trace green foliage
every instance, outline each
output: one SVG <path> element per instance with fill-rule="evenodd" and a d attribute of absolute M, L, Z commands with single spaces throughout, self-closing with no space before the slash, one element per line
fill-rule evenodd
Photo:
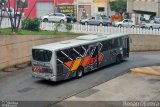
<path fill-rule="evenodd" d="M 114 11 L 122 13 L 125 11 L 126 11 L 127 5 L 127 0 L 117 0 L 110 2 L 110 6 L 112 11 Z"/>
<path fill-rule="evenodd" d="M 0 0 L 0 3 L 4 3 L 6 1 L 4 0 Z"/>
<path fill-rule="evenodd" d="M 39 31 L 40 29 L 40 20 L 36 18 L 34 19 L 26 19 L 22 21 L 22 29 L 24 29 L 34 31 Z"/>
<path fill-rule="evenodd" d="M 71 23 L 66 23 L 66 29 L 67 31 L 71 31 L 73 26 L 72 25 Z"/>

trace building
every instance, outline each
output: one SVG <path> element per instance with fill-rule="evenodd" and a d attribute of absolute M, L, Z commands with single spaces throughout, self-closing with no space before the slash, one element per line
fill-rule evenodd
<path fill-rule="evenodd" d="M 77 15 L 76 13 L 77 17 L 78 20 L 82 18 L 83 17 L 82 12 L 85 11 L 86 11 L 86 15 L 87 17 L 91 17 L 93 15 L 92 12 L 93 4 L 93 0 L 75 0 L 76 10 Z"/>
<path fill-rule="evenodd" d="M 96 16 L 94 15 L 100 14 L 109 15 L 110 10 L 109 5 L 109 1 L 111 0 L 76 0 L 75 4 L 77 5 L 77 14 L 78 12 L 77 16 L 79 20 L 82 16 L 82 12 L 85 8 L 86 14 L 87 12 L 87 17 Z"/>
<path fill-rule="evenodd" d="M 24 14 L 26 17 L 33 18 L 37 17 L 38 18 L 48 13 L 53 12 L 58 12 L 70 14 L 77 17 L 79 20 L 82 16 L 82 13 L 84 9 L 86 12 L 87 17 L 95 16 L 95 15 L 99 14 L 103 14 L 108 15 L 109 13 L 110 8 L 107 7 L 109 6 L 108 4 L 110 0 L 25 0 L 26 4 L 25 8 L 24 9 Z M 14 7 L 14 0 L 10 0 L 11 7 Z"/>
<path fill-rule="evenodd" d="M 39 17 L 51 12 L 52 12 L 56 11 L 54 10 L 57 9 L 59 5 L 74 5 L 74 0 L 25 0 L 26 2 L 26 7 L 24 9 L 24 13 L 25 17 L 33 18 L 38 17 L 39 19 Z M 13 8 L 14 6 L 14 0 L 10 0 L 11 7 Z"/>
<path fill-rule="evenodd" d="M 24 13 L 25 17 L 33 18 L 37 17 L 41 17 L 40 16 L 50 12 L 53 12 L 54 8 L 53 9 L 54 5 L 54 4 L 53 0 L 25 0 L 27 5 L 26 6 L 24 9 Z M 11 7 L 13 8 L 15 3 L 14 4 L 15 1 L 14 0 L 10 0 Z"/>
<path fill-rule="evenodd" d="M 109 0 L 93 0 L 93 13 L 94 15 L 99 14 L 109 15 L 110 10 L 109 5 Z"/>
<path fill-rule="evenodd" d="M 153 16 L 160 17 L 160 0 L 127 0 L 127 11 L 130 13 L 143 14 Z"/>

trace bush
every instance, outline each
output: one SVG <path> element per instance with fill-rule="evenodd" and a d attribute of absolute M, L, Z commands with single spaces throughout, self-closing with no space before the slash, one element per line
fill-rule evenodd
<path fill-rule="evenodd" d="M 72 29 L 72 24 L 70 23 L 66 23 L 66 27 L 67 31 L 71 31 Z"/>
<path fill-rule="evenodd" d="M 36 18 L 34 19 L 26 19 L 22 21 L 22 29 L 24 29 L 34 31 L 39 31 L 40 29 L 40 20 Z"/>

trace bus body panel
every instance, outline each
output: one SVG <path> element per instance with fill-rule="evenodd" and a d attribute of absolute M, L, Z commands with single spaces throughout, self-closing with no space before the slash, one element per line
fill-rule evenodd
<path fill-rule="evenodd" d="M 111 39 L 108 39 L 95 42 L 81 45 L 77 45 L 63 49 L 56 50 L 52 51 L 52 58 L 50 62 L 47 63 L 51 63 L 50 64 L 49 68 L 52 68 L 52 74 L 50 75 L 40 75 L 38 72 L 35 76 L 34 74 L 34 77 L 41 78 L 53 81 L 59 81 L 64 80 L 75 77 L 77 69 L 80 67 L 84 68 L 84 73 L 97 69 L 116 62 L 116 59 L 118 55 L 122 55 L 122 59 L 128 58 L 129 56 L 129 39 L 128 35 L 124 35 L 124 36 Z M 36 65 L 36 61 L 32 60 L 32 65 L 34 66 Z M 40 63 L 40 64 L 36 66 L 40 66 L 46 63 Z M 112 43 L 113 47 L 110 46 Z M 35 72 L 32 73 L 35 74 Z"/>

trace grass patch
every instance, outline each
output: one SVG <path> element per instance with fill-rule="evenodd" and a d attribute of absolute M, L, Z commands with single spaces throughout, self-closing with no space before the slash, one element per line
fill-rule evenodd
<path fill-rule="evenodd" d="M 56 32 L 56 33 L 55 35 L 54 31 L 41 31 L 43 30 L 39 31 L 33 31 L 25 30 L 21 29 L 18 33 L 13 33 L 10 28 L 6 28 L 4 29 L 0 29 L 0 35 L 47 35 L 58 36 L 62 36 L 66 35 L 67 36 L 72 35 L 70 36 L 74 35 L 77 35 L 78 36 L 82 35 L 82 33 L 78 33 L 68 32 Z"/>

